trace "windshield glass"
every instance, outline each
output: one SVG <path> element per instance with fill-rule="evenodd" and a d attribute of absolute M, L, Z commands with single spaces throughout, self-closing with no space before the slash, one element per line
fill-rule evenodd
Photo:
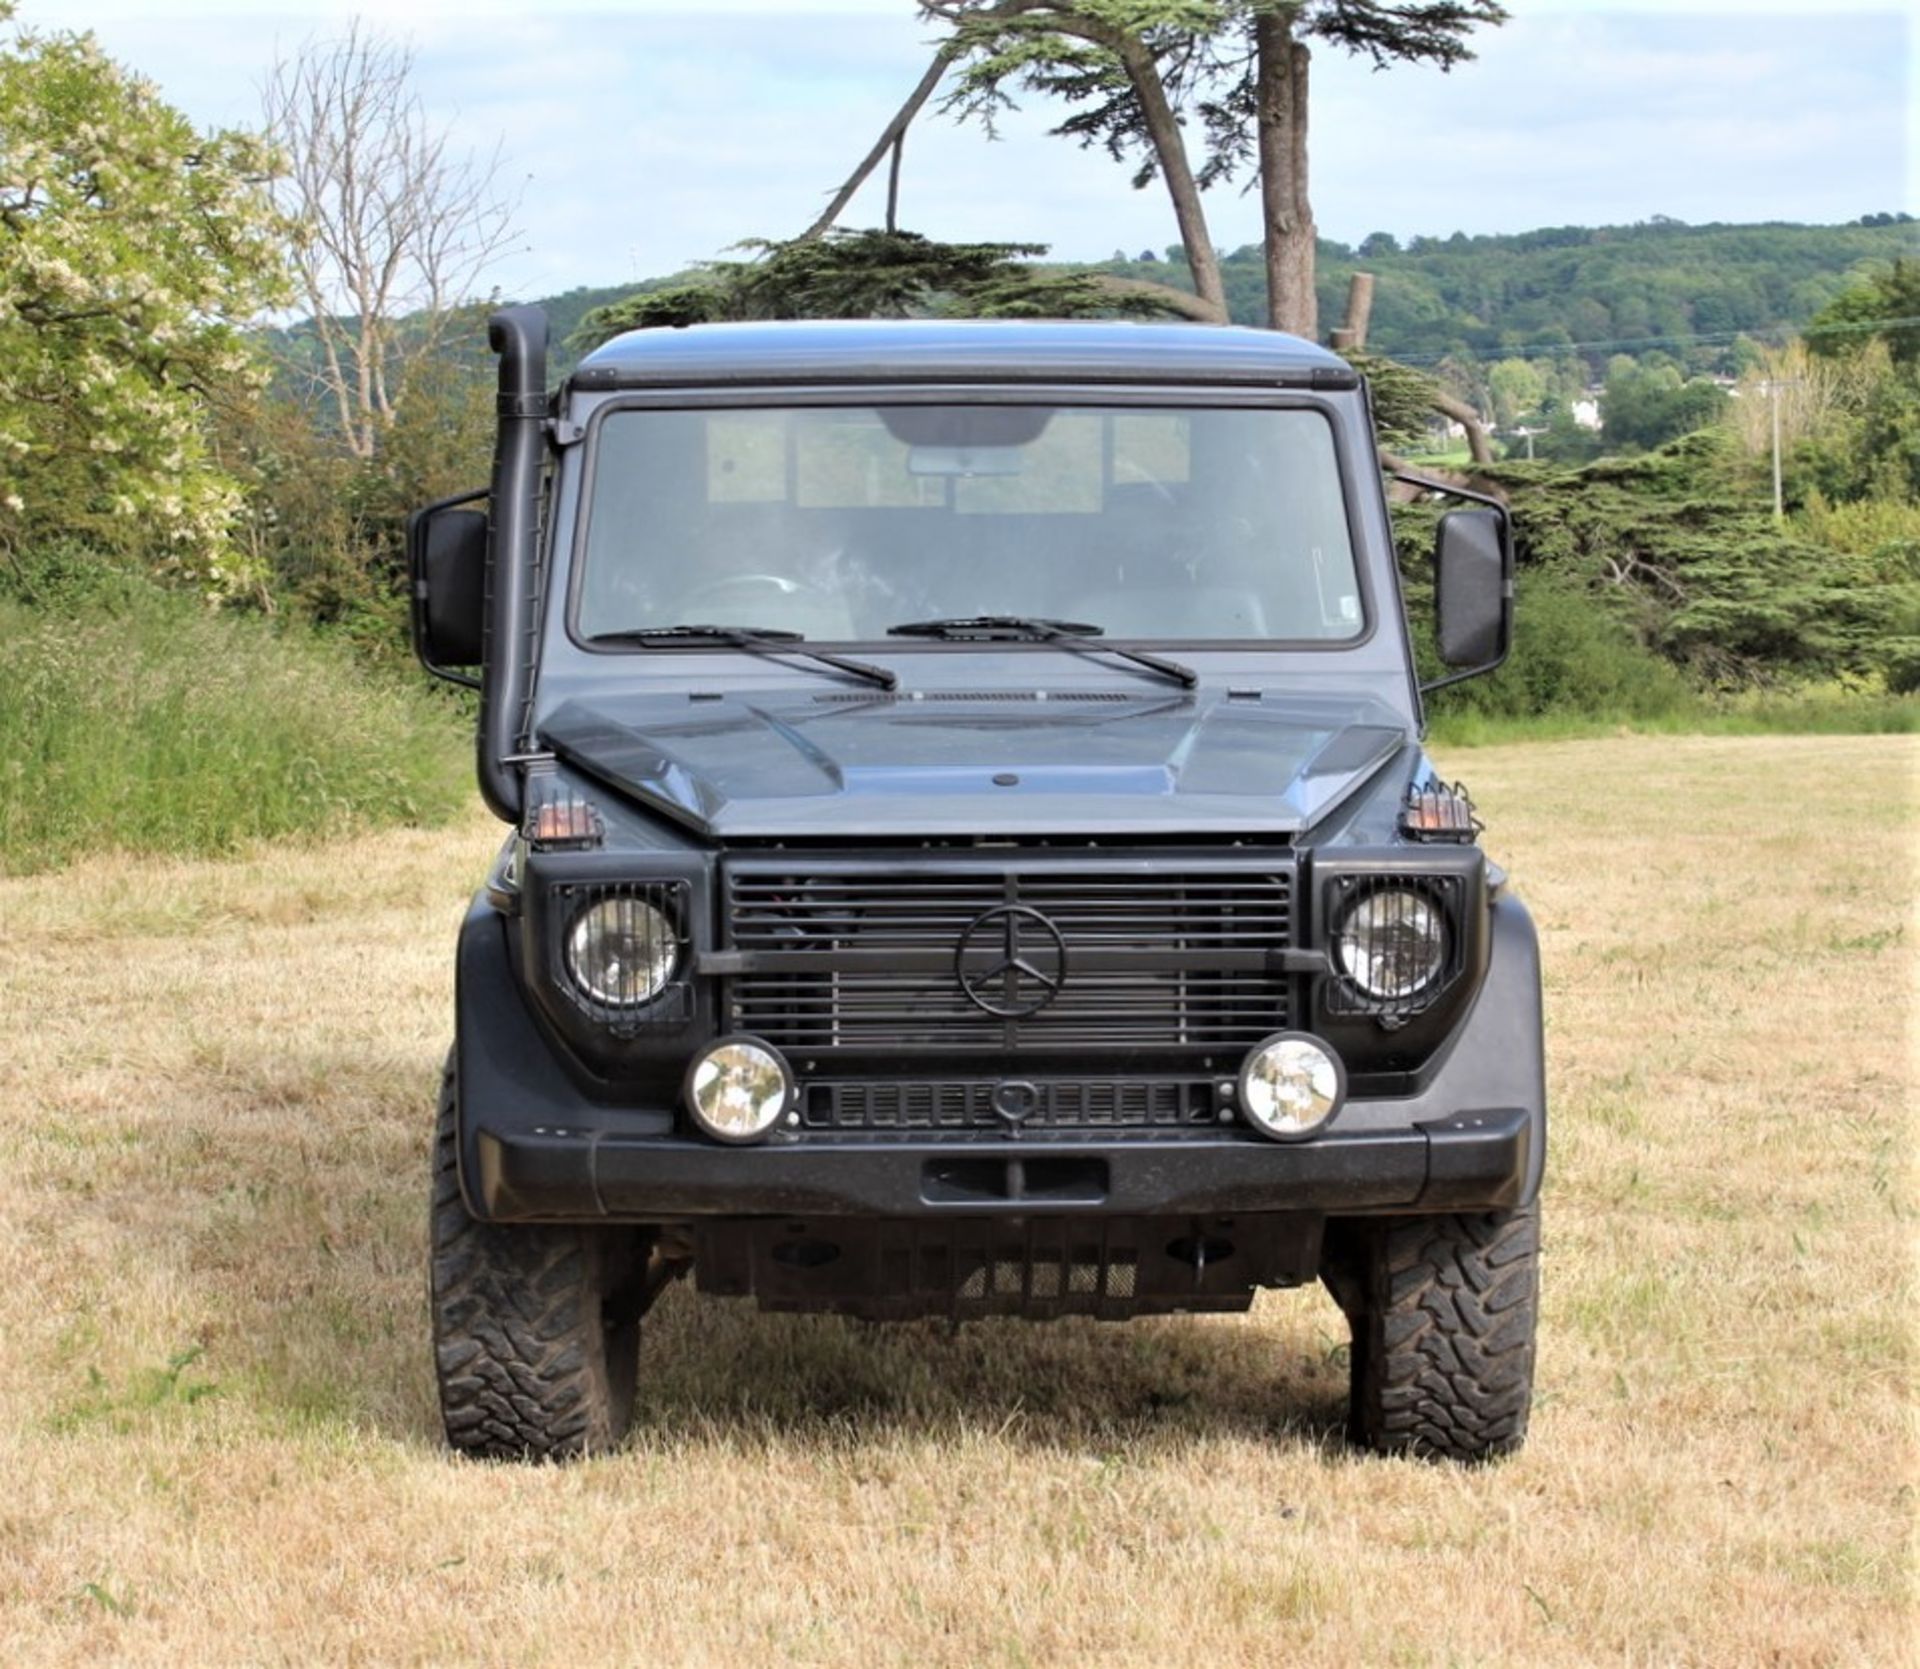
<path fill-rule="evenodd" d="M 874 641 L 900 623 L 964 616 L 1033 616 L 1084 622 L 1117 639 L 1343 641 L 1361 634 L 1362 607 L 1329 422 L 1315 410 L 900 404 L 880 406 L 611 411 L 597 427 L 575 626 L 586 639 L 691 622 L 801 632 L 810 642 Z"/>

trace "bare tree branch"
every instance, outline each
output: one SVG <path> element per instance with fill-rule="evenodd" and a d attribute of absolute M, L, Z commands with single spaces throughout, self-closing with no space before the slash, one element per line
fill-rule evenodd
<path fill-rule="evenodd" d="M 452 156 L 446 131 L 432 127 L 412 87 L 412 50 L 384 39 L 356 18 L 338 40 L 311 40 L 272 70 L 261 92 L 266 127 L 287 160 L 282 206 L 304 227 L 294 264 L 318 350 L 306 363 L 317 392 L 333 406 L 345 442 L 357 456 L 372 456 L 402 394 L 409 364 L 438 347 L 450 312 L 472 296 L 484 272 L 513 240 L 516 200 L 500 188 L 501 154 Z"/>
<path fill-rule="evenodd" d="M 898 144 L 911 122 L 930 97 L 952 61 L 953 53 L 944 48 L 938 52 L 907 99 L 883 129 L 879 138 L 831 200 L 824 211 L 800 236 L 800 241 L 816 238 L 831 227 L 890 148 L 895 150 L 895 179 L 897 183 Z M 890 204 L 897 202 L 897 185 L 890 193 Z"/>
<path fill-rule="evenodd" d="M 1479 464 L 1491 464 L 1494 460 L 1490 437 L 1478 411 L 1468 403 L 1443 390 L 1436 390 L 1431 397 L 1432 408 L 1462 425 L 1465 431 L 1473 461 Z"/>

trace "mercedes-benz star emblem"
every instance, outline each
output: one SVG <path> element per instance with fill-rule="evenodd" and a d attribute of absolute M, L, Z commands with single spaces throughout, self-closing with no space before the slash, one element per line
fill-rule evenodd
<path fill-rule="evenodd" d="M 997 1018 L 1016 1019 L 1033 1015 L 1053 1001 L 1063 987 L 1068 953 L 1063 935 L 1053 922 L 1039 911 L 1026 906 L 1006 905 L 985 911 L 966 926 L 955 951 L 955 973 L 963 993 L 977 1008 Z"/>

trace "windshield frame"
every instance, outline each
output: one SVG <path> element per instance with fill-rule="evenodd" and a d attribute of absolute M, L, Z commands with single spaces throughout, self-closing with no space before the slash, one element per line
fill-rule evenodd
<path fill-rule="evenodd" d="M 635 410 L 760 410 L 804 407 L 981 404 L 1108 409 L 1239 409 L 1312 411 L 1326 424 L 1333 449 L 1361 614 L 1360 629 L 1345 638 L 1246 638 L 1101 635 L 1088 641 L 1191 653 L 1348 654 L 1371 643 L 1380 629 L 1382 611 L 1361 519 L 1359 496 L 1365 485 L 1356 474 L 1352 445 L 1334 402 L 1309 391 L 1183 384 L 1126 385 L 886 382 L 865 378 L 840 384 L 760 385 L 721 389 L 693 386 L 623 391 L 595 405 L 585 422 L 571 529 L 564 624 L 569 644 L 588 655 L 632 657 L 716 652 L 723 644 L 609 644 L 581 631 L 580 613 L 602 426 L 611 414 Z M 882 637 L 804 640 L 808 647 L 898 655 L 977 653 L 983 645 L 962 639 Z M 1048 639 L 995 641 L 994 650 L 1060 653 Z"/>

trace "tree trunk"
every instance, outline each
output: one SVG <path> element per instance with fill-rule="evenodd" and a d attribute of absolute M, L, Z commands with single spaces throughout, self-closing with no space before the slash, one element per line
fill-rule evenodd
<path fill-rule="evenodd" d="M 1350 277 L 1345 323 L 1331 333 L 1331 345 L 1336 352 L 1364 351 L 1369 325 L 1374 285 L 1374 274 L 1355 271 Z"/>
<path fill-rule="evenodd" d="M 1289 15 L 1263 11 L 1254 20 L 1258 149 L 1270 327 L 1312 339 L 1318 330 L 1315 285 L 1316 232 L 1309 198 L 1307 149 L 1310 52 L 1292 35 Z"/>
<path fill-rule="evenodd" d="M 1198 187 L 1187 158 L 1180 128 L 1150 53 L 1135 35 L 1107 43 L 1117 52 L 1127 72 L 1175 212 L 1180 235 L 1199 298 L 1211 310 L 1215 322 L 1226 323 L 1229 318 L 1222 274 L 1206 221 Z"/>
<path fill-rule="evenodd" d="M 1473 461 L 1482 464 L 1490 464 L 1494 461 L 1490 438 L 1478 412 L 1469 404 L 1443 391 L 1437 391 L 1432 398 L 1433 409 L 1461 424 L 1465 431 Z"/>
<path fill-rule="evenodd" d="M 898 208 L 905 133 L 903 129 L 894 139 L 889 167 L 887 197 L 885 217 L 885 231 L 891 235 L 897 233 Z"/>
<path fill-rule="evenodd" d="M 1088 274 L 1095 287 L 1117 297 L 1136 296 L 1149 297 L 1182 316 L 1195 322 L 1218 323 L 1220 319 L 1215 306 L 1184 290 L 1152 281 L 1107 274 Z"/>

